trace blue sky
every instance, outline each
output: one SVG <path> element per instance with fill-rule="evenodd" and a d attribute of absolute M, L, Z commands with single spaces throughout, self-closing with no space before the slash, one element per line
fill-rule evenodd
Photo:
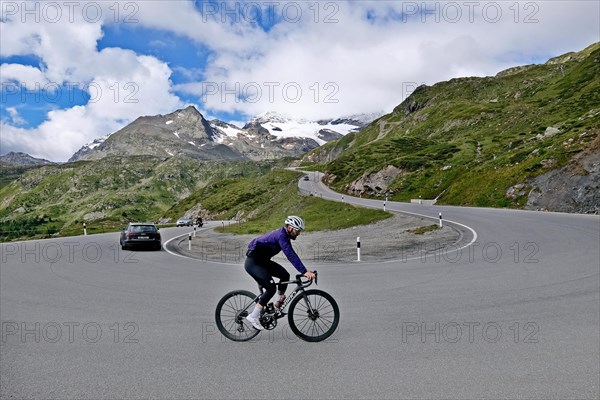
<path fill-rule="evenodd" d="M 358 113 L 389 112 L 420 83 L 430 84 L 460 76 L 487 76 L 516 65 L 539 63 L 569 51 L 577 51 L 600 40 L 600 7 L 598 1 L 428 1 L 160 1 L 121 1 L 29 2 L 0 0 L 0 78 L 2 85 L 0 112 L 0 154 L 16 150 L 55 161 L 65 161 L 85 143 L 115 131 L 141 115 L 165 114 L 192 104 L 207 118 L 242 124 L 256 115 L 272 110 L 307 119 L 331 118 Z"/>

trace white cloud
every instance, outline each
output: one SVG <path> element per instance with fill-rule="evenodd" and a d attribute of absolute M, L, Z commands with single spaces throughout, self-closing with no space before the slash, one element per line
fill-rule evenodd
<path fill-rule="evenodd" d="M 11 91 L 19 90 L 22 87 L 28 90 L 36 90 L 36 87 L 44 87 L 48 82 L 44 73 L 38 68 L 30 66 L 12 63 L 14 64 L 4 64 L 0 65 L 0 84 L 2 84 L 4 89 Z"/>
<path fill-rule="evenodd" d="M 204 73 L 204 81 L 179 86 L 178 90 L 204 97 L 208 110 L 230 112 L 241 111 L 249 115 L 272 110 L 307 118 L 319 118 L 336 115 L 387 110 L 400 103 L 410 90 L 422 83 L 430 84 L 455 77 L 492 75 L 503 69 L 524 63 L 539 62 L 564 52 L 578 50 L 598 39 L 598 3 L 585 1 L 523 2 L 426 2 L 427 13 L 421 15 L 414 10 L 424 2 L 360 2 L 319 3 L 320 13 L 317 19 L 313 6 L 318 3 L 305 3 L 303 18 L 296 22 L 285 21 L 272 29 L 266 37 L 260 34 L 245 35 L 245 45 L 252 50 L 252 56 L 219 42 L 214 58 Z M 251 98 L 248 102 L 235 101 L 235 93 Z M 323 23 L 327 17 L 338 21 L 334 23 Z M 368 10 L 375 20 L 364 18 Z M 297 97 L 297 88 L 302 89 L 302 95 Z M 388 18 L 392 9 L 396 18 Z M 257 89 L 261 96 L 253 96 Z"/>
<path fill-rule="evenodd" d="M 430 84 L 455 77 L 492 75 L 511 66 L 536 62 L 570 51 L 576 51 L 599 39 L 599 3 L 589 1 L 501 2 L 425 2 L 426 14 L 417 13 L 422 1 L 252 2 L 226 1 L 214 3 L 181 1 L 123 2 L 90 2 L 101 7 L 101 18 L 93 19 L 76 8 L 72 20 L 53 22 L 43 19 L 38 23 L 22 23 L 20 18 L 1 17 L 0 56 L 32 55 L 40 59 L 39 68 L 11 63 L 0 66 L 1 82 L 19 82 L 30 88 L 37 83 L 74 84 L 90 92 L 92 99 L 88 104 L 50 112 L 46 121 L 36 128 L 25 129 L 18 126 L 18 112 L 12 125 L 2 121 L 2 152 L 9 148 L 57 161 L 66 159 L 83 144 L 114 130 L 139 116 L 170 112 L 183 104 L 173 91 L 206 97 L 202 107 L 207 113 L 234 112 L 252 116 L 270 110 L 310 119 L 384 110 L 389 111 L 420 83 Z M 207 66 L 184 67 L 118 47 L 97 51 L 97 44 L 103 35 L 102 27 L 115 22 L 175 33 L 182 40 L 192 40 L 212 51 Z M 239 11 L 258 12 L 256 4 L 262 5 L 262 16 L 280 21 L 266 32 L 254 23 L 251 16 L 244 18 Z M 191 80 L 174 88 L 169 79 L 173 70 Z M 156 37 L 151 37 L 155 46 L 164 43 Z M 193 5 L 203 4 L 205 16 Z M 246 102 L 235 98 L 246 95 Z"/>
<path fill-rule="evenodd" d="M 27 124 L 27 121 L 22 118 L 19 114 L 18 110 L 14 107 L 7 107 L 7 112 L 8 112 L 13 125 L 18 126 Z"/>
<path fill-rule="evenodd" d="M 118 48 L 107 48 L 97 52 L 96 43 L 102 36 L 102 21 L 92 23 L 80 14 L 74 13 L 73 22 L 53 23 L 42 18 L 39 23 L 27 24 L 16 18 L 1 22 L 2 33 L 1 38 L 2 56 L 23 55 L 32 55 L 40 58 L 41 68 L 14 64 L 1 65 L 2 82 L 16 82 L 30 89 L 47 85 L 57 91 L 56 96 L 73 96 L 73 87 L 89 92 L 90 100 L 86 105 L 50 111 L 45 122 L 34 128 L 20 128 L 13 117 L 13 125 L 2 121 L 2 152 L 17 150 L 54 161 L 65 161 L 83 145 L 99 137 L 116 130 L 141 115 L 170 112 L 181 105 L 180 99 L 171 92 L 170 74 L 171 70 L 166 63 L 153 57 L 140 55 L 130 50 Z"/>
<path fill-rule="evenodd" d="M 133 52 L 120 49 L 107 49 L 102 52 L 90 55 L 97 59 L 98 66 L 108 63 L 122 69 L 105 69 L 103 74 L 99 69 L 87 87 L 91 97 L 90 102 L 84 106 L 78 106 L 63 110 L 49 111 L 47 120 L 34 129 L 24 129 L 2 124 L 2 151 L 6 152 L 17 148 L 34 156 L 56 161 L 65 161 L 83 145 L 110 132 L 114 132 L 127 123 L 140 116 L 171 112 L 182 105 L 177 97 L 169 93 L 170 85 L 169 81 L 170 71 L 167 65 L 152 57 L 135 55 Z"/>

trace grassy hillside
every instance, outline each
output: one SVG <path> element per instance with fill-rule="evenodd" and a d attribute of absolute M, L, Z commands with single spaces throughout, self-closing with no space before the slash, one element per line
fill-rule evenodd
<path fill-rule="evenodd" d="M 276 162 L 246 162 L 226 163 L 202 162 L 184 157 L 160 158 L 149 156 L 109 157 L 95 161 L 86 161 L 14 171 L 16 178 L 3 185 L 0 191 L 0 240 L 5 241 L 23 238 L 77 235 L 82 234 L 82 224 L 86 223 L 88 233 L 115 231 L 130 221 L 153 221 L 167 224 L 186 214 L 193 216 L 200 212 L 206 218 L 232 219 L 248 221 L 234 228 L 240 232 L 257 232 L 279 225 L 288 214 L 301 214 L 307 221 L 310 230 L 335 229 L 376 221 L 388 217 L 386 213 L 349 206 L 301 196 L 297 192 L 297 182 L 301 173 L 280 169 L 291 160 L 280 160 Z"/>
<path fill-rule="evenodd" d="M 356 207 L 346 204 L 324 200 L 310 196 L 302 196 L 298 194 L 297 182 L 302 173 L 285 170 L 274 170 L 255 179 L 238 178 L 216 182 L 202 189 L 180 204 L 201 202 L 203 207 L 212 211 L 221 219 L 235 219 L 242 222 L 226 227 L 226 231 L 237 233 L 254 233 L 265 232 L 281 226 L 286 216 L 291 215 L 300 215 L 306 221 L 307 231 L 331 230 L 375 222 L 392 216 L 382 211 Z"/>
<path fill-rule="evenodd" d="M 96 161 L 84 161 L 29 169 L 0 189 L 0 228 L 3 240 L 32 236 L 45 236 L 59 232 L 63 235 L 81 234 L 84 221 L 90 233 L 115 230 L 130 221 L 169 221 L 164 214 L 181 200 L 189 196 L 192 192 L 213 182 L 234 177 L 254 178 L 268 172 L 273 164 L 249 162 L 227 163 L 203 162 L 183 157 L 176 157 L 164 159 L 151 156 L 132 156 L 128 157 L 109 157 Z M 171 213 L 170 217 L 172 222 L 182 215 Z"/>
<path fill-rule="evenodd" d="M 392 165 L 402 170 L 388 187 L 379 192 L 373 191 L 364 195 L 382 195 L 384 190 L 392 194 L 392 199 L 405 201 L 414 198 L 433 198 L 440 196 L 439 203 L 462 205 L 509 207 L 518 207 L 527 199 L 522 197 L 510 198 L 506 195 L 508 188 L 527 179 L 568 164 L 574 155 L 587 148 L 600 132 L 600 44 L 596 43 L 579 53 L 570 53 L 543 64 L 520 67 L 505 71 L 494 77 L 455 79 L 428 87 L 420 86 L 391 113 L 379 119 L 362 131 L 320 148 L 305 159 L 318 161 L 328 157 L 322 153 L 344 150 L 335 160 L 317 167 L 328 172 L 334 189 L 348 192 L 356 180 Z"/>

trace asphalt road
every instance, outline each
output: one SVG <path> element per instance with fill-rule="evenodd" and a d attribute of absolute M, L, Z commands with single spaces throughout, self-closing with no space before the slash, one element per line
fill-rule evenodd
<path fill-rule="evenodd" d="M 116 234 L 1 244 L 0 309 L 2 328 L 0 370 L 1 398 L 60 398 L 65 399 L 136 398 L 232 398 L 412 398 L 557 398 L 598 399 L 600 395 L 600 217 L 505 210 L 415 205 L 389 202 L 388 209 L 430 216 L 436 222 L 441 211 L 445 223 L 458 222 L 471 232 L 470 245 L 431 252 L 424 249 L 395 262 L 311 265 L 319 271 L 319 288 L 332 294 L 340 305 L 341 319 L 337 333 L 325 342 L 313 344 L 298 340 L 283 321 L 272 333 L 261 333 L 253 343 L 235 343 L 221 337 L 214 323 L 214 309 L 221 295 L 236 288 L 254 290 L 255 284 L 239 265 L 208 263 L 173 255 L 166 251 L 121 252 Z M 342 199 L 311 181 L 299 183 L 305 190 Z M 190 228 L 162 229 L 164 241 L 187 232 Z M 382 202 L 345 197 L 344 200 L 382 208 Z"/>

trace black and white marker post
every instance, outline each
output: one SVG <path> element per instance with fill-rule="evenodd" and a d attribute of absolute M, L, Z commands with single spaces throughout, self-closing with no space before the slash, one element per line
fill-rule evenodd
<path fill-rule="evenodd" d="M 87 232 L 86 223 L 83 223 L 83 226 L 84 236 L 87 236 Z"/>
<path fill-rule="evenodd" d="M 439 226 L 440 228 L 444 226 L 443 225 L 442 215 L 440 211 L 439 216 Z"/>
<path fill-rule="evenodd" d="M 357 261 L 360 262 L 361 260 L 361 252 L 360 237 L 357 237 L 357 241 L 356 245 L 357 251 Z"/>
<path fill-rule="evenodd" d="M 191 247 L 192 235 L 190 232 L 188 235 L 188 250 L 192 251 L 191 250 Z"/>

